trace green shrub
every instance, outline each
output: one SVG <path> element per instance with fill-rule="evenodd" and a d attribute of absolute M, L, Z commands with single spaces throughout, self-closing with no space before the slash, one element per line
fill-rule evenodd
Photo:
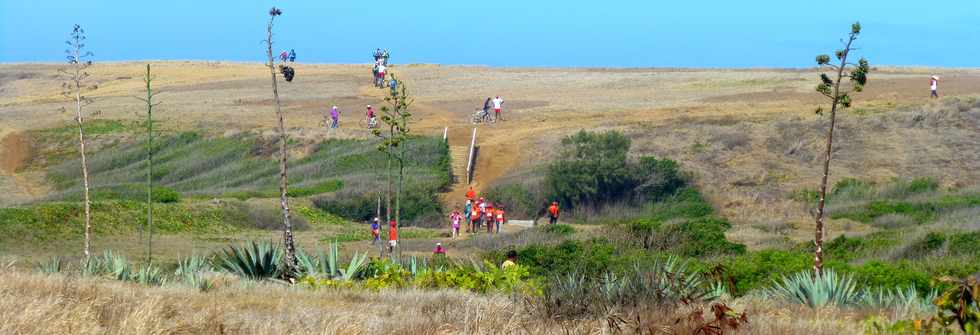
<path fill-rule="evenodd" d="M 712 206 L 701 196 L 700 192 L 692 187 L 687 187 L 681 189 L 675 194 L 666 198 L 662 201 L 652 203 L 648 215 L 653 219 L 661 221 L 666 221 L 679 218 L 688 219 L 698 218 L 708 216 L 712 214 L 714 210 Z"/>
<path fill-rule="evenodd" d="M 724 266 L 726 276 L 730 277 L 734 283 L 733 292 L 737 295 L 745 294 L 751 291 L 768 285 L 782 276 L 806 270 L 812 266 L 812 254 L 801 252 L 781 250 L 762 250 L 729 257 L 724 257 L 712 262 L 712 264 Z"/>
<path fill-rule="evenodd" d="M 740 254 L 746 251 L 745 245 L 728 241 L 723 233 L 732 226 L 726 220 L 718 218 L 699 218 L 685 223 L 666 225 L 663 229 L 664 240 L 669 242 L 668 250 L 679 255 L 689 257 L 699 257 L 726 254 Z"/>
<path fill-rule="evenodd" d="M 850 267 L 849 272 L 857 282 L 862 283 L 868 287 L 888 288 L 913 286 L 920 291 L 927 292 L 932 276 L 921 268 L 918 264 L 907 261 L 888 262 L 878 261 L 871 261 L 859 266 Z"/>
<path fill-rule="evenodd" d="M 532 218 L 537 216 L 542 209 L 546 200 L 540 191 L 536 193 L 531 191 L 529 186 L 522 184 L 506 184 L 508 185 L 495 186 L 485 191 L 483 195 L 486 199 L 491 199 L 495 204 L 499 203 L 503 204 L 510 216 Z"/>
<path fill-rule="evenodd" d="M 571 226 L 566 224 L 556 224 L 554 225 L 548 225 L 544 226 L 543 231 L 553 234 L 558 235 L 570 235 L 575 233 L 575 229 Z"/>
<path fill-rule="evenodd" d="M 615 247 L 606 240 L 591 240 L 587 241 L 566 241 L 554 246 L 540 245 L 532 245 L 518 250 L 518 263 L 527 266 L 533 275 L 540 276 L 548 276 L 575 273 L 592 276 L 597 276 L 612 269 L 612 263 L 622 261 L 617 259 Z M 502 260 L 502 255 L 496 255 L 497 260 Z"/>
<path fill-rule="evenodd" d="M 290 197 L 303 197 L 337 191 L 343 188 L 343 182 L 339 180 L 328 180 L 330 181 L 320 182 L 310 186 L 300 187 L 292 187 L 287 190 L 287 195 Z"/>
<path fill-rule="evenodd" d="M 158 203 L 175 203 L 179 201 L 180 197 L 179 193 L 173 189 L 168 187 L 159 186 L 152 188 L 151 197 L 152 201 Z"/>

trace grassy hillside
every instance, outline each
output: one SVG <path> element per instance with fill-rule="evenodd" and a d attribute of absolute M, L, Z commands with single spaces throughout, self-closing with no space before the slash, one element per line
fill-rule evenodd
<path fill-rule="evenodd" d="M 153 177 L 155 184 L 173 189 L 188 197 L 230 197 L 243 199 L 253 197 L 276 197 L 278 192 L 277 141 L 252 134 L 243 134 L 226 137 L 212 137 L 193 132 L 183 132 L 156 140 L 153 147 L 154 163 Z M 361 190 L 381 190 L 384 181 L 386 158 L 376 148 L 377 142 L 370 140 L 328 140 L 314 144 L 290 143 L 291 158 L 289 163 L 290 193 L 294 198 L 338 191 L 346 187 Z M 116 198 L 139 199 L 145 196 L 146 166 L 146 148 L 144 144 L 132 141 L 91 155 L 89 167 L 96 198 Z M 447 151 L 441 141 L 429 138 L 418 138 L 408 143 L 406 174 L 410 176 L 409 186 L 423 185 L 432 190 L 438 190 L 449 182 Z M 48 176 L 58 191 L 50 197 L 56 199 L 75 199 L 79 198 L 81 174 L 78 160 L 72 159 L 49 168 Z"/>

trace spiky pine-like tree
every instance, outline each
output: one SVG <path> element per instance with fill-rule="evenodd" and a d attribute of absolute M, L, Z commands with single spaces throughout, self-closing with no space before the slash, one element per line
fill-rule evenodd
<path fill-rule="evenodd" d="M 395 205 L 394 219 L 396 224 L 396 228 L 400 229 L 400 199 L 403 184 L 405 159 L 405 147 L 410 131 L 409 125 L 412 115 L 408 110 L 413 101 L 408 95 L 408 91 L 405 84 L 392 73 L 391 78 L 396 84 L 388 92 L 384 99 L 388 106 L 381 106 L 381 121 L 388 129 L 386 134 L 380 127 L 373 130 L 374 135 L 382 139 L 378 146 L 378 150 L 383 152 L 388 156 L 387 167 L 387 195 L 386 220 L 391 221 L 392 183 L 392 160 L 398 164 L 398 171 L 397 190 L 394 197 Z"/>
<path fill-rule="evenodd" d="M 269 12 L 270 17 L 267 28 L 267 37 L 266 41 L 268 62 L 267 65 L 270 70 L 275 107 L 278 123 L 279 143 L 280 187 L 280 205 L 282 213 L 283 225 L 283 237 L 286 254 L 284 259 L 285 263 L 283 277 L 288 280 L 294 281 L 299 272 L 298 269 L 294 239 L 290 217 L 290 210 L 288 205 L 287 184 L 287 138 L 284 123 L 284 115 L 282 111 L 278 92 L 276 67 L 272 51 L 273 39 L 272 41 L 274 19 L 278 16 L 282 15 L 282 11 L 276 7 L 272 7 Z"/>
<path fill-rule="evenodd" d="M 829 55 L 818 55 L 815 60 L 822 69 L 830 69 L 834 77 L 829 76 L 825 73 L 820 73 L 821 83 L 817 86 L 816 90 L 831 101 L 830 115 L 830 123 L 827 131 L 826 144 L 816 217 L 815 240 L 814 273 L 818 276 L 822 275 L 823 261 L 823 239 L 825 235 L 824 210 L 830 166 L 833 148 L 833 138 L 837 113 L 845 110 L 852 105 L 851 92 L 862 92 L 870 69 L 868 61 L 862 57 L 856 64 L 847 61 L 852 51 L 857 49 L 852 45 L 859 37 L 861 30 L 861 23 L 857 22 L 852 25 L 848 38 L 841 41 L 843 48 L 834 52 L 838 64 L 831 64 L 831 59 Z M 822 108 L 817 108 L 817 114 L 823 114 Z"/>
<path fill-rule="evenodd" d="M 86 36 L 84 29 L 80 25 L 75 24 L 69 38 L 66 42 L 69 48 L 65 50 L 68 68 L 59 69 L 60 73 L 65 77 L 66 81 L 62 83 L 63 95 L 75 102 L 75 119 L 78 131 L 79 147 L 83 181 L 84 233 L 84 256 L 87 261 L 91 254 L 91 210 L 90 187 L 85 147 L 83 107 L 91 103 L 91 99 L 85 96 L 83 91 L 92 89 L 96 86 L 87 86 L 86 79 L 91 76 L 86 70 L 93 64 L 88 58 L 94 55 L 90 52 L 84 51 Z"/>
<path fill-rule="evenodd" d="M 153 141 L 153 108 L 160 103 L 152 101 L 159 92 L 154 92 L 152 88 L 152 82 L 154 78 L 151 74 L 151 65 L 147 64 L 143 80 L 146 87 L 146 97 L 136 97 L 145 103 L 147 108 L 146 117 L 147 136 L 146 140 L 147 162 L 147 174 L 146 187 L 147 191 L 146 200 L 147 208 L 145 230 L 147 234 L 146 247 L 146 261 L 148 264 L 152 262 L 152 241 L 153 223 L 152 210 L 153 202 L 152 193 L 153 185 L 152 181 L 153 161 L 153 153 L 152 149 Z M 141 241 L 144 228 L 141 227 L 140 236 Z"/>

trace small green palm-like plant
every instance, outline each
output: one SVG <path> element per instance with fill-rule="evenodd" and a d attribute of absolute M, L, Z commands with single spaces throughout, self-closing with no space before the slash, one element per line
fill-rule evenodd
<path fill-rule="evenodd" d="M 48 274 L 52 274 L 59 273 L 67 269 L 67 264 L 59 257 L 56 256 L 46 261 L 40 262 L 36 267 L 37 271 Z"/>
<path fill-rule="evenodd" d="M 164 284 L 166 280 L 163 273 L 160 268 L 151 264 L 147 264 L 131 275 L 131 280 L 137 283 L 145 285 L 160 285 Z"/>
<path fill-rule="evenodd" d="M 861 303 L 862 295 L 855 282 L 849 275 L 839 275 L 832 270 L 825 270 L 822 276 L 815 276 L 812 271 L 803 271 L 774 282 L 773 286 L 763 293 L 768 297 L 799 303 L 815 309 L 831 305 L 843 307 Z"/>
<path fill-rule="evenodd" d="M 113 253 L 111 250 L 106 250 L 101 258 L 100 263 L 103 268 L 102 274 L 103 273 L 117 280 L 125 281 L 130 279 L 132 275 L 132 267 L 124 256 Z"/>
<path fill-rule="evenodd" d="M 231 246 L 220 255 L 218 263 L 221 268 L 240 277 L 252 280 L 259 280 L 273 278 L 280 274 L 280 270 L 279 265 L 283 255 L 281 248 L 277 245 L 265 242 L 260 243 L 252 241 L 249 245 L 241 246 Z"/>
<path fill-rule="evenodd" d="M 208 258 L 198 255 L 194 255 L 186 258 L 179 259 L 175 271 L 175 277 L 180 277 L 191 274 L 212 270 L 212 266 Z"/>

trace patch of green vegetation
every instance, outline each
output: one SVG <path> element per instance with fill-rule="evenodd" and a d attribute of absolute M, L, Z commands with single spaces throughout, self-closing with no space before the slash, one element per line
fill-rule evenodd
<path fill-rule="evenodd" d="M 557 224 L 551 225 L 544 226 L 543 231 L 549 233 L 557 235 L 564 236 L 570 235 L 575 233 L 575 229 L 571 226 L 566 224 Z"/>
<path fill-rule="evenodd" d="M 0 240 L 15 240 L 19 242 L 53 242 L 67 240 L 80 239 L 84 231 L 83 210 L 80 203 L 50 202 L 27 207 L 0 208 Z M 234 232 L 242 229 L 234 224 L 245 220 L 241 208 L 234 205 L 215 206 L 198 203 L 169 203 L 167 204 L 154 204 L 154 230 L 163 233 L 201 233 Z M 141 223 L 145 222 L 146 204 L 142 202 L 130 201 L 97 201 L 92 203 L 92 229 L 94 234 L 115 234 L 135 232 Z"/>
<path fill-rule="evenodd" d="M 314 208 L 303 206 L 294 206 L 293 211 L 299 215 L 301 215 L 307 219 L 312 225 L 342 225 L 349 222 L 340 217 L 324 211 Z"/>

